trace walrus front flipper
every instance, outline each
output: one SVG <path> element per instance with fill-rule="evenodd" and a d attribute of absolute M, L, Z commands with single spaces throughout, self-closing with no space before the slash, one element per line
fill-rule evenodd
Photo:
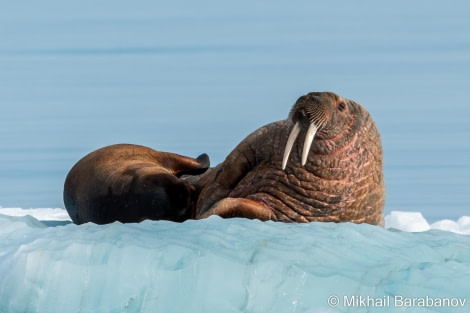
<path fill-rule="evenodd" d="M 201 178 L 200 183 L 203 187 L 196 206 L 195 213 L 195 217 L 206 216 L 206 212 L 219 201 L 229 196 L 230 193 L 245 176 L 249 172 L 260 163 L 270 159 L 272 151 L 263 148 L 259 149 L 257 142 L 268 142 L 266 135 L 274 125 L 268 125 L 259 129 L 252 133 L 239 144 L 227 157 L 225 161 L 217 166 Z"/>
<path fill-rule="evenodd" d="M 199 217 L 201 219 L 206 218 L 212 215 L 217 215 L 224 218 L 230 218 L 239 217 L 251 219 L 258 219 L 262 221 L 273 220 L 277 219 L 271 210 L 265 205 L 257 201 L 249 199 L 243 198 L 224 198 L 216 203 L 208 210 L 204 214 Z"/>

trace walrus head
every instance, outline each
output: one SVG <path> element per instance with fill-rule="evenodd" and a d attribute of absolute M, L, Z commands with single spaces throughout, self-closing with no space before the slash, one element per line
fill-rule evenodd
<path fill-rule="evenodd" d="M 292 128 L 285 148 L 282 164 L 283 171 L 285 168 L 294 143 L 300 132 L 305 133 L 301 162 L 303 167 L 306 163 L 311 146 L 316 134 L 321 134 L 322 139 L 332 138 L 343 131 L 348 127 L 349 101 L 333 93 L 325 92 L 313 92 L 299 98 L 294 105 L 289 113 L 288 120 Z"/>

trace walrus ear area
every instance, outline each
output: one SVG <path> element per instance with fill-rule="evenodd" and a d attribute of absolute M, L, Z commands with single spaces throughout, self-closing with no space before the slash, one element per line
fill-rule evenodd
<path fill-rule="evenodd" d="M 347 107 L 347 105 L 346 100 L 341 97 L 339 97 L 336 101 L 336 106 L 338 110 L 338 111 L 342 112 L 346 111 Z"/>
<path fill-rule="evenodd" d="M 341 111 L 341 112 L 345 110 L 346 109 L 346 105 L 344 101 L 340 101 L 337 105 L 339 111 Z"/>

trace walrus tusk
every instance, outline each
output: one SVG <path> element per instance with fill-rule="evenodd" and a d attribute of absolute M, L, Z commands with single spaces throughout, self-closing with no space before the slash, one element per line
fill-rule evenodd
<path fill-rule="evenodd" d="M 299 122 L 297 122 L 294 126 L 288 138 L 284 153 L 282 165 L 282 170 L 285 170 L 286 165 L 292 148 L 295 141 L 299 133 L 301 128 Z"/>
<path fill-rule="evenodd" d="M 307 159 L 313 140 L 318 128 L 315 123 L 311 123 L 308 129 L 305 137 L 302 155 L 302 167 L 306 164 Z M 282 169 L 285 170 L 286 164 L 295 141 L 300 132 L 301 128 L 298 121 L 294 126 L 288 138 L 284 153 L 282 165 Z"/>
<path fill-rule="evenodd" d="M 313 123 L 311 123 L 308 129 L 305 137 L 302 155 L 302 165 L 303 167 L 306 163 L 308 155 L 309 152 L 315 135 L 318 129 L 318 127 Z"/>

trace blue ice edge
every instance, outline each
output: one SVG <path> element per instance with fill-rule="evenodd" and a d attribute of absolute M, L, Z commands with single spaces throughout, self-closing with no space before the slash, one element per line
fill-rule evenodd
<path fill-rule="evenodd" d="M 375 311 L 386 312 L 406 311 L 415 312 L 468 312 L 470 308 L 470 236 L 435 230 L 417 233 L 404 232 L 365 224 L 333 223 L 289 224 L 241 219 L 222 219 L 215 216 L 204 220 L 175 223 L 164 221 L 146 221 L 139 224 L 77 225 L 72 224 L 50 227 L 30 216 L 18 217 L 0 215 L 0 312 L 366 312 Z"/>

